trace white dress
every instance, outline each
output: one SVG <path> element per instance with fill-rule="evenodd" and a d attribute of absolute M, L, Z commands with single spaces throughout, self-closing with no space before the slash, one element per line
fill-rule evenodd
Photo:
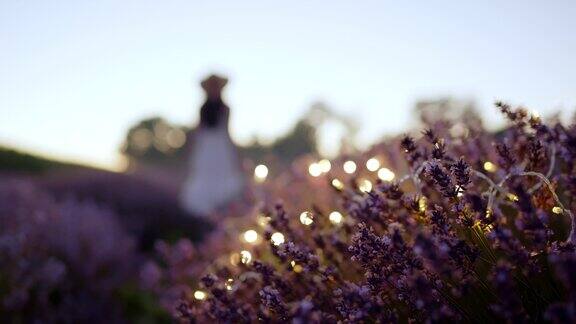
<path fill-rule="evenodd" d="M 236 149 L 229 136 L 227 126 L 227 120 L 216 127 L 205 127 L 199 126 L 194 135 L 193 146 L 189 160 L 189 173 L 181 191 L 180 200 L 182 207 L 196 216 L 207 216 L 217 208 L 222 206 L 240 195 L 244 186 L 244 176 L 236 153 Z"/>

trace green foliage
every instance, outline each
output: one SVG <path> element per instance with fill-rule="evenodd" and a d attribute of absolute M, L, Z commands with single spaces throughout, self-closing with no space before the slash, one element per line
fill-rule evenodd
<path fill-rule="evenodd" d="M 256 161 L 265 160 L 266 155 L 271 155 L 282 163 L 289 164 L 300 156 L 307 154 L 317 154 L 316 128 L 306 120 L 300 120 L 289 133 L 279 138 L 270 145 L 262 145 L 257 142 L 252 143 L 251 145 L 240 147 L 240 151 L 243 157 Z"/>
<path fill-rule="evenodd" d="M 172 124 L 160 117 L 153 117 L 140 121 L 128 130 L 121 152 L 133 160 L 149 164 L 153 164 L 178 163 L 182 161 L 184 156 L 189 129 L 185 127 Z"/>
<path fill-rule="evenodd" d="M 190 134 L 191 130 L 185 127 L 172 124 L 159 117 L 153 117 L 139 122 L 128 131 L 121 151 L 133 162 L 156 165 L 181 165 L 187 158 L 186 154 L 193 138 Z M 288 164 L 303 154 L 317 154 L 316 127 L 306 118 L 302 118 L 287 134 L 279 138 L 270 145 L 263 145 L 256 141 L 248 145 L 238 147 L 240 156 L 256 161 L 265 159 L 269 154 L 281 163 Z M 175 132 L 186 134 L 183 142 L 170 143 L 169 136 Z"/>
<path fill-rule="evenodd" d="M 49 159 L 3 147 L 0 147 L 0 171 L 21 172 L 38 174 L 39 173 L 44 173 L 49 171 L 65 169 L 87 169 L 88 167 L 76 164 L 63 162 Z"/>
<path fill-rule="evenodd" d="M 157 298 L 150 292 L 144 290 L 133 284 L 128 284 L 118 290 L 118 296 L 126 319 L 133 323 L 171 323 L 171 317 L 164 309 L 159 306 Z"/>

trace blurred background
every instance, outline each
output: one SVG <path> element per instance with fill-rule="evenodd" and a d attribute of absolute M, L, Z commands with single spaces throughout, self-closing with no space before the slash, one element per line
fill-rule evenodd
<path fill-rule="evenodd" d="M 406 172 L 405 159 L 394 152 L 402 132 L 418 132 L 425 126 L 448 120 L 444 130 L 467 137 L 473 129 L 495 133 L 506 124 L 493 105 L 495 99 L 523 106 L 547 119 L 571 120 L 576 106 L 576 4 L 572 1 L 486 1 L 478 2 L 418 1 L 403 6 L 397 1 L 186 1 L 112 0 L 86 1 L 2 0 L 0 8 L 0 322 L 109 323 L 172 322 L 166 310 L 173 310 L 173 302 L 161 309 L 156 291 L 141 283 L 161 278 L 160 270 L 145 266 L 160 256 L 181 273 L 199 275 L 216 255 L 228 259 L 227 244 L 238 249 L 238 232 L 266 218 L 259 214 L 263 206 L 281 199 L 317 206 L 333 199 L 324 188 L 321 175 L 329 171 L 349 178 L 366 173 L 352 161 L 379 155 L 387 159 L 371 158 L 365 167 L 371 172 L 378 170 L 379 179 L 389 181 Z M 198 135 L 199 109 L 206 99 L 199 82 L 214 72 L 230 79 L 222 96 L 231 109 L 229 133 Z M 199 201 L 215 196 L 207 185 L 225 191 L 232 173 L 241 185 L 236 198 L 214 208 L 213 219 L 184 206 L 180 188 L 198 188 L 207 195 L 187 195 Z M 218 97 L 214 109 L 226 131 L 227 111 Z M 194 156 L 202 158 L 206 171 L 192 172 Z M 242 244 L 256 243 L 257 232 L 249 229 Z M 196 186 L 182 184 L 198 174 L 207 176 Z M 206 144 L 198 155 L 192 148 L 203 139 Z M 182 296 L 169 289 L 170 301 Z M 214 167 L 212 161 L 223 162 L 226 168 Z M 373 186 L 364 178 L 364 192 Z M 332 186 L 344 185 L 334 178 Z M 213 139 L 222 145 L 214 150 Z M 181 265 L 189 260 L 193 269 Z"/>
<path fill-rule="evenodd" d="M 558 112 L 568 119 L 576 106 L 576 40 L 574 36 L 576 5 L 569 0 L 545 4 L 539 1 L 486 1 L 479 4 L 442 1 L 423 1 L 407 6 L 391 1 L 334 2 L 330 1 L 275 3 L 264 1 L 172 1 L 160 4 L 156 1 L 8 1 L 0 2 L 0 143 L 5 151 L 13 149 L 47 158 L 117 171 L 127 169 L 134 158 L 152 161 L 159 155 L 175 154 L 186 144 L 181 132 L 197 124 L 197 111 L 203 99 L 198 83 L 205 74 L 218 71 L 231 79 L 224 97 L 232 108 L 230 134 L 248 157 L 261 158 L 262 150 L 303 144 L 289 139 L 312 125 L 316 147 L 292 148 L 287 158 L 306 150 L 318 150 L 321 155 L 333 156 L 343 149 L 365 148 L 383 136 L 416 126 L 415 107 L 430 102 L 455 101 L 457 106 L 475 106 L 489 127 L 496 128 L 503 123 L 491 107 L 495 98 L 523 105 L 545 116 Z M 159 122 L 156 133 L 140 132 L 136 142 L 127 141 L 129 129 L 154 127 Z"/>

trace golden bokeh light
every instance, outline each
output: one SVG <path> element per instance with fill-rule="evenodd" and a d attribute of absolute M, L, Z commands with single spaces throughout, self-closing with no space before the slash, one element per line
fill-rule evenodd
<path fill-rule="evenodd" d="M 456 194 L 458 198 L 462 197 L 463 196 L 465 191 L 464 190 L 462 187 L 457 186 L 455 190 L 456 190 Z"/>
<path fill-rule="evenodd" d="M 242 264 L 249 264 L 252 260 L 252 255 L 249 251 L 245 250 L 242 250 L 240 253 L 240 260 Z"/>
<path fill-rule="evenodd" d="M 152 143 L 152 141 L 153 135 L 151 131 L 147 129 L 137 129 L 131 136 L 134 144 L 138 150 L 144 151 L 148 149 Z"/>
<path fill-rule="evenodd" d="M 351 174 L 355 172 L 357 168 L 356 164 L 354 161 L 348 160 L 350 161 L 346 161 L 343 165 L 343 169 L 345 173 Z"/>
<path fill-rule="evenodd" d="M 268 175 L 269 171 L 267 166 L 262 164 L 260 164 L 256 166 L 254 170 L 254 177 L 257 182 L 261 182 L 265 181 Z"/>
<path fill-rule="evenodd" d="M 298 273 L 302 272 L 303 268 L 293 260 L 293 261 L 290 262 L 290 263 L 292 267 L 294 272 Z"/>
<path fill-rule="evenodd" d="M 497 168 L 495 164 L 489 161 L 486 161 L 483 165 L 484 169 L 489 172 L 495 172 Z"/>
<path fill-rule="evenodd" d="M 240 261 L 241 257 L 239 253 L 232 253 L 230 256 L 229 260 L 231 265 L 236 266 L 240 263 Z"/>
<path fill-rule="evenodd" d="M 271 235 L 271 240 L 274 245 L 278 246 L 284 243 L 285 241 L 284 235 L 283 234 L 279 232 L 276 232 Z"/>
<path fill-rule="evenodd" d="M 322 173 L 326 173 L 330 171 L 331 169 L 331 163 L 330 161 L 326 159 L 322 159 L 317 163 L 320 168 L 320 170 Z"/>
<path fill-rule="evenodd" d="M 378 173 L 378 178 L 383 181 L 391 181 L 395 178 L 395 174 L 389 169 L 384 167 L 380 169 L 379 168 L 377 175 Z"/>
<path fill-rule="evenodd" d="M 376 158 L 374 157 L 367 160 L 366 164 L 366 168 L 370 171 L 372 172 L 377 171 L 380 167 L 380 161 Z"/>
<path fill-rule="evenodd" d="M 517 202 L 519 200 L 518 196 L 512 193 L 509 193 L 508 192 L 507 197 L 510 201 Z"/>
<path fill-rule="evenodd" d="M 258 225 L 262 227 L 264 227 L 269 224 L 270 219 L 271 218 L 263 214 L 259 214 L 256 220 Z"/>
<path fill-rule="evenodd" d="M 183 131 L 179 129 L 176 128 L 169 130 L 166 135 L 166 141 L 169 146 L 174 149 L 180 148 L 181 147 L 185 144 L 186 140 L 186 136 L 184 131 Z"/>
<path fill-rule="evenodd" d="M 322 174 L 322 170 L 321 166 L 317 163 L 311 163 L 308 168 L 308 171 L 311 176 L 316 177 L 320 176 Z"/>
<path fill-rule="evenodd" d="M 193 295 L 196 300 L 205 300 L 207 296 L 207 295 L 204 291 L 198 290 L 196 290 Z"/>
<path fill-rule="evenodd" d="M 359 184 L 358 187 L 360 191 L 365 192 L 370 192 L 372 189 L 372 184 L 369 180 L 365 179 L 361 179 Z"/>
<path fill-rule="evenodd" d="M 258 240 L 258 233 L 254 230 L 251 229 L 244 232 L 243 237 L 245 241 L 252 244 L 257 242 Z"/>
<path fill-rule="evenodd" d="M 228 278 L 226 282 L 225 281 L 225 286 L 226 290 L 230 291 L 233 290 L 233 284 L 234 280 L 232 278 Z"/>
<path fill-rule="evenodd" d="M 340 212 L 336 211 L 334 211 L 329 214 L 329 219 L 331 223 L 335 224 L 339 224 L 342 222 L 343 216 Z"/>
<path fill-rule="evenodd" d="M 308 226 L 312 224 L 313 222 L 313 215 L 311 212 L 307 211 L 301 213 L 299 218 L 301 223 L 304 225 Z"/>
<path fill-rule="evenodd" d="M 487 224 L 483 229 L 485 233 L 490 233 L 494 228 L 495 227 L 491 224 Z"/>
<path fill-rule="evenodd" d="M 419 211 L 421 212 L 425 212 L 427 207 L 427 198 L 423 196 L 421 197 L 420 197 L 418 201 Z"/>
<path fill-rule="evenodd" d="M 558 206 L 554 206 L 552 209 L 552 212 L 556 214 L 561 214 L 563 213 L 563 209 L 562 208 Z"/>
<path fill-rule="evenodd" d="M 331 185 L 335 188 L 339 190 L 342 190 L 344 187 L 344 183 L 338 179 L 336 178 L 335 178 L 331 181 Z"/>

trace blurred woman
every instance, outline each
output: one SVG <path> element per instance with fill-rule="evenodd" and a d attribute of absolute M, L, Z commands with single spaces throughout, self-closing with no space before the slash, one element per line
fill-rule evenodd
<path fill-rule="evenodd" d="M 228 129 L 230 109 L 222 100 L 222 91 L 228 82 L 226 78 L 216 75 L 211 75 L 200 83 L 206 94 L 206 100 L 200 110 L 200 123 L 192 135 L 192 147 L 188 165 L 188 176 L 181 191 L 180 201 L 183 208 L 195 215 L 206 216 L 241 194 L 245 181 L 236 147 L 231 140 Z"/>

